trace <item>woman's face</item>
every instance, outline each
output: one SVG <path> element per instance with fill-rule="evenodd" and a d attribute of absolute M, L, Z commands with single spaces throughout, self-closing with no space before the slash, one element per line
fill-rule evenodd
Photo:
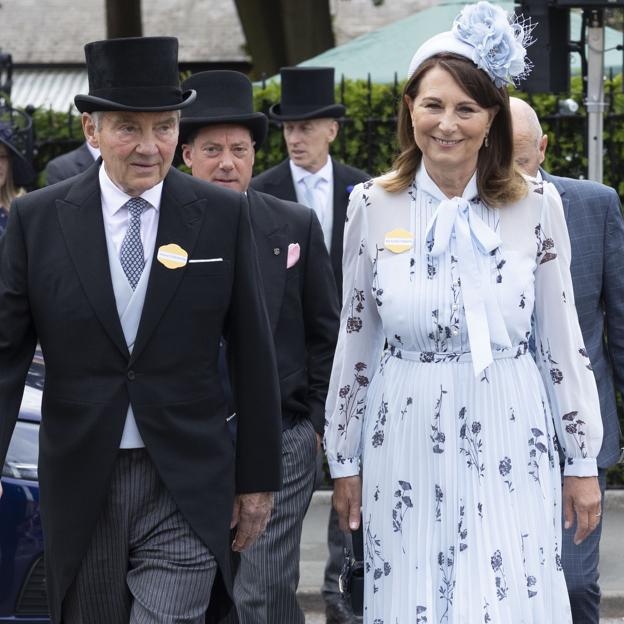
<path fill-rule="evenodd" d="M 8 150 L 4 144 L 0 144 L 0 189 L 5 185 L 10 168 L 10 156 Z"/>
<path fill-rule="evenodd" d="M 430 175 L 440 174 L 446 177 L 456 171 L 461 175 L 472 173 L 476 169 L 478 153 L 499 107 L 483 108 L 465 92 L 447 71 L 435 65 L 422 77 L 417 94 L 413 100 L 406 96 L 406 104 L 410 107 L 415 141 L 422 152 L 424 163 Z"/>

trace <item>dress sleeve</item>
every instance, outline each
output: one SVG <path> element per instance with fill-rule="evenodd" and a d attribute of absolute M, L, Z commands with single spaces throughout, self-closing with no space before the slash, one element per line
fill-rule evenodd
<path fill-rule="evenodd" d="M 356 187 L 351 196 L 347 214 L 344 238 L 343 271 L 343 303 L 338 341 L 333 364 L 326 406 L 325 447 L 332 478 L 346 477 L 359 474 L 360 466 L 362 424 L 366 410 L 367 391 L 377 366 L 384 343 L 383 328 L 372 289 L 376 269 L 369 250 L 369 236 L 367 218 L 370 203 L 368 192 L 372 181 Z"/>
<path fill-rule="evenodd" d="M 560 198 L 555 188 L 545 181 L 543 188 L 543 203 L 540 220 L 535 229 L 536 244 L 535 299 L 535 331 L 536 359 L 546 387 L 560 446 L 566 458 L 564 476 L 597 476 L 596 458 L 601 448 L 602 428 L 599 399 L 594 376 L 580 330 L 574 299 L 570 270 L 570 242 Z"/>

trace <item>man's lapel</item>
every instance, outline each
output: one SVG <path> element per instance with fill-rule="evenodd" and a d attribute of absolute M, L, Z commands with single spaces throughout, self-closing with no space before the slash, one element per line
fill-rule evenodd
<path fill-rule="evenodd" d="M 273 187 L 269 193 L 269 194 L 282 199 L 298 202 L 295 188 L 291 173 L 289 162 L 288 158 L 276 167 L 271 184 Z"/>
<path fill-rule="evenodd" d="M 287 271 L 288 244 L 295 241 L 289 241 L 289 235 L 288 224 L 280 223 L 270 202 L 280 200 L 267 200 L 266 196 L 249 188 L 248 195 L 252 224 L 255 236 L 259 263 L 263 281 L 267 310 L 272 330 L 275 331 L 282 307 Z"/>
<path fill-rule="evenodd" d="M 57 200 L 56 207 L 60 224 L 70 257 L 71 257 L 86 295 L 95 313 L 108 335 L 124 356 L 129 357 L 128 351 L 118 314 L 112 283 L 101 204 L 101 200 L 98 173 L 99 167 L 93 167 L 82 175 L 71 188 L 64 200 Z"/>
<path fill-rule="evenodd" d="M 568 213 L 569 211 L 569 199 L 565 191 L 565 187 L 561 184 L 558 178 L 549 174 L 540 168 L 540 171 L 543 179 L 553 184 L 558 192 L 561 198 L 564 212 L 564 216 L 567 222 L 569 217 Z"/>
<path fill-rule="evenodd" d="M 184 179 L 186 175 L 172 168 L 165 179 L 161 202 L 157 235 L 145 300 L 136 339 L 131 358 L 131 363 L 136 360 L 145 347 L 185 273 L 185 269 L 168 269 L 157 260 L 158 248 L 174 242 L 188 253 L 188 257 L 192 257 L 197 238 L 203 222 L 207 207 L 207 200 L 197 198 L 190 190 Z"/>

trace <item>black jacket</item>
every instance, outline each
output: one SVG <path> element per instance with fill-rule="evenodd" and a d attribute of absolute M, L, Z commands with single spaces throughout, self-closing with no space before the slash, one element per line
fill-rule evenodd
<path fill-rule="evenodd" d="M 53 621 L 59 622 L 62 600 L 77 571 L 103 504 L 130 402 L 142 439 L 163 481 L 192 527 L 216 557 L 228 588 L 229 530 L 235 492 L 273 491 L 280 488 L 281 452 L 281 421 L 275 357 L 245 196 L 210 185 L 172 169 L 165 178 L 155 247 L 175 242 L 187 251 L 190 259 L 223 258 L 223 262 L 195 263 L 174 270 L 165 268 L 154 256 L 142 316 L 132 354 L 128 352 L 115 304 L 101 206 L 97 165 L 80 176 L 19 198 L 13 204 L 7 230 L 0 242 L 0 461 L 4 460 L 19 408 L 26 374 L 38 339 L 46 362 L 39 455 L 41 505 L 49 597 Z M 228 339 L 238 394 L 238 443 L 234 452 L 226 424 L 226 408 L 217 370 L 218 344 L 222 335 Z M 227 592 L 218 593 L 227 602 Z"/>
<path fill-rule="evenodd" d="M 370 179 L 370 175 L 363 171 L 341 163 L 332 158 L 334 183 L 333 188 L 333 227 L 330 253 L 332 265 L 340 299 L 342 291 L 342 260 L 344 227 L 349 196 L 352 189 L 355 185 Z M 290 169 L 289 158 L 281 163 L 257 176 L 252 179 L 251 186 L 255 189 L 284 200 L 297 201 L 296 193 Z"/>
<path fill-rule="evenodd" d="M 278 367 L 283 416 L 309 416 L 316 431 L 322 435 L 324 428 L 324 408 L 339 324 L 339 304 L 329 256 L 324 243 L 322 229 L 314 211 L 304 206 L 249 189 L 248 196 L 253 231 L 256 243 L 269 319 L 273 331 Z M 300 258 L 291 268 L 287 268 L 288 246 L 295 243 L 300 245 Z"/>

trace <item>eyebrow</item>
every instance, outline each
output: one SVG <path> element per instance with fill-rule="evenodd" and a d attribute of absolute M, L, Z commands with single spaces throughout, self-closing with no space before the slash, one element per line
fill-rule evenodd
<path fill-rule="evenodd" d="M 464 100 L 457 103 L 458 106 L 464 105 L 479 106 L 477 102 L 473 100 Z M 427 101 L 442 102 L 441 98 L 440 98 L 433 96 L 423 96 L 423 101 Z"/>

